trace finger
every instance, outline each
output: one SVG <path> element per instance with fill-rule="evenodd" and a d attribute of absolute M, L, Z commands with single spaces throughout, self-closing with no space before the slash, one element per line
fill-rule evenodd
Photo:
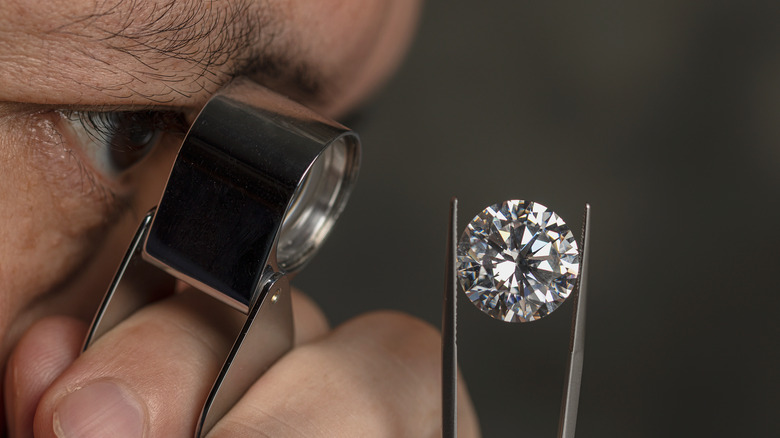
<path fill-rule="evenodd" d="M 196 291 L 187 291 L 142 309 L 99 339 L 64 372 L 42 396 L 34 421 L 35 437 L 145 436 L 150 437 L 167 437 L 191 434 L 207 394 L 245 317 L 227 306 L 216 304 L 212 298 Z M 299 319 L 299 340 L 305 341 L 317 338 L 326 330 L 325 320 L 313 303 L 293 293 L 294 318 Z"/>
<path fill-rule="evenodd" d="M 86 325 L 82 322 L 68 317 L 50 317 L 37 322 L 22 337 L 7 362 L 4 387 L 4 395 L 7 414 L 9 435 L 15 438 L 32 437 L 32 424 L 35 411 L 41 396 L 48 387 L 78 356 L 86 331 Z"/>
<path fill-rule="evenodd" d="M 284 437 L 423 437 L 441 437 L 440 338 L 437 330 L 421 321 L 399 313 L 381 312 L 359 317 L 346 323 L 321 340 L 296 349 L 284 357 L 267 372 L 213 430 L 209 438 L 245 436 Z M 475 412 L 466 391 L 462 389 L 459 401 L 460 424 L 459 433 L 465 438 L 479 436 Z"/>
<path fill-rule="evenodd" d="M 296 345 L 301 345 L 319 339 L 327 333 L 329 329 L 329 324 L 323 312 L 315 302 L 305 294 L 293 288 L 292 295 L 293 317 L 295 332 L 295 336 L 294 341 Z"/>
<path fill-rule="evenodd" d="M 459 436 L 467 438 L 472 437 L 477 438 L 481 437 L 478 417 L 473 403 L 471 399 L 465 382 L 462 375 L 459 374 L 458 379 L 457 408 L 457 432 Z"/>

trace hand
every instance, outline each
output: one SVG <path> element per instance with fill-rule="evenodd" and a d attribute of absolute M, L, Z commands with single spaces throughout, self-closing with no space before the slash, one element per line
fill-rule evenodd
<path fill-rule="evenodd" d="M 189 290 L 139 311 L 96 342 L 84 355 L 77 355 L 87 326 L 73 319 L 62 317 L 44 318 L 29 329 L 14 349 L 6 371 L 5 395 L 10 437 L 191 437 L 202 405 L 233 339 L 213 321 L 228 318 L 239 324 L 242 316 L 197 291 Z M 233 409 L 211 430 L 210 437 L 266 436 L 271 437 L 437 437 L 441 436 L 440 362 L 440 339 L 436 330 L 420 320 L 396 312 L 378 312 L 359 316 L 330 331 L 321 310 L 303 294 L 292 292 L 297 345 L 254 384 Z M 459 391 L 459 436 L 479 437 L 476 416 L 463 384 Z"/>

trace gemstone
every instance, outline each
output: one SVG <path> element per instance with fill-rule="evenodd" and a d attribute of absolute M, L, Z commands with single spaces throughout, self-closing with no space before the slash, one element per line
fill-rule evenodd
<path fill-rule="evenodd" d="M 579 269 L 579 255 L 578 246 L 573 234 L 560 216 L 539 203 L 520 200 L 510 200 L 486 208 L 470 222 L 459 240 L 457 251 L 457 279 L 459 287 L 480 310 L 494 318 L 509 322 L 524 322 L 537 320 L 557 309 L 571 293 L 575 285 Z"/>

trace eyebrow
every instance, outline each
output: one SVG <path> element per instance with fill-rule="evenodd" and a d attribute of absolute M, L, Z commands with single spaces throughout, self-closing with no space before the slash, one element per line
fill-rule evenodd
<path fill-rule="evenodd" d="M 317 101 L 322 98 L 323 78 L 313 67 L 293 57 L 294 50 L 281 50 L 283 45 L 276 41 L 281 24 L 280 19 L 267 3 L 258 4 L 249 0 L 226 0 L 217 3 L 194 0 L 104 0 L 97 1 L 93 11 L 79 16 L 71 17 L 68 23 L 58 27 L 52 32 L 84 38 L 101 44 L 111 50 L 128 56 L 138 63 L 138 69 L 123 68 L 121 72 L 130 76 L 131 81 L 164 83 L 169 91 L 163 94 L 144 94 L 129 83 L 106 87 L 103 91 L 109 94 L 120 87 L 153 102 L 164 103 L 171 101 L 178 95 L 187 98 L 205 91 L 210 94 L 235 76 L 246 75 L 274 88 L 282 88 L 294 97 L 306 101 Z M 83 53 L 109 67 L 117 67 L 94 53 Z M 169 66 L 172 60 L 182 61 L 187 68 L 171 70 Z"/>

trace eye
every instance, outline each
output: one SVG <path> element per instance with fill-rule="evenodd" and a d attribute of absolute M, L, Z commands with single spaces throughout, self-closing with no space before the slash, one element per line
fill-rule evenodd
<path fill-rule="evenodd" d="M 140 161 L 159 143 L 166 132 L 182 133 L 187 129 L 182 113 L 163 111 L 120 111 L 110 112 L 70 111 L 62 112 L 63 118 L 82 151 L 86 154 L 95 168 L 107 177 L 117 177 Z"/>

